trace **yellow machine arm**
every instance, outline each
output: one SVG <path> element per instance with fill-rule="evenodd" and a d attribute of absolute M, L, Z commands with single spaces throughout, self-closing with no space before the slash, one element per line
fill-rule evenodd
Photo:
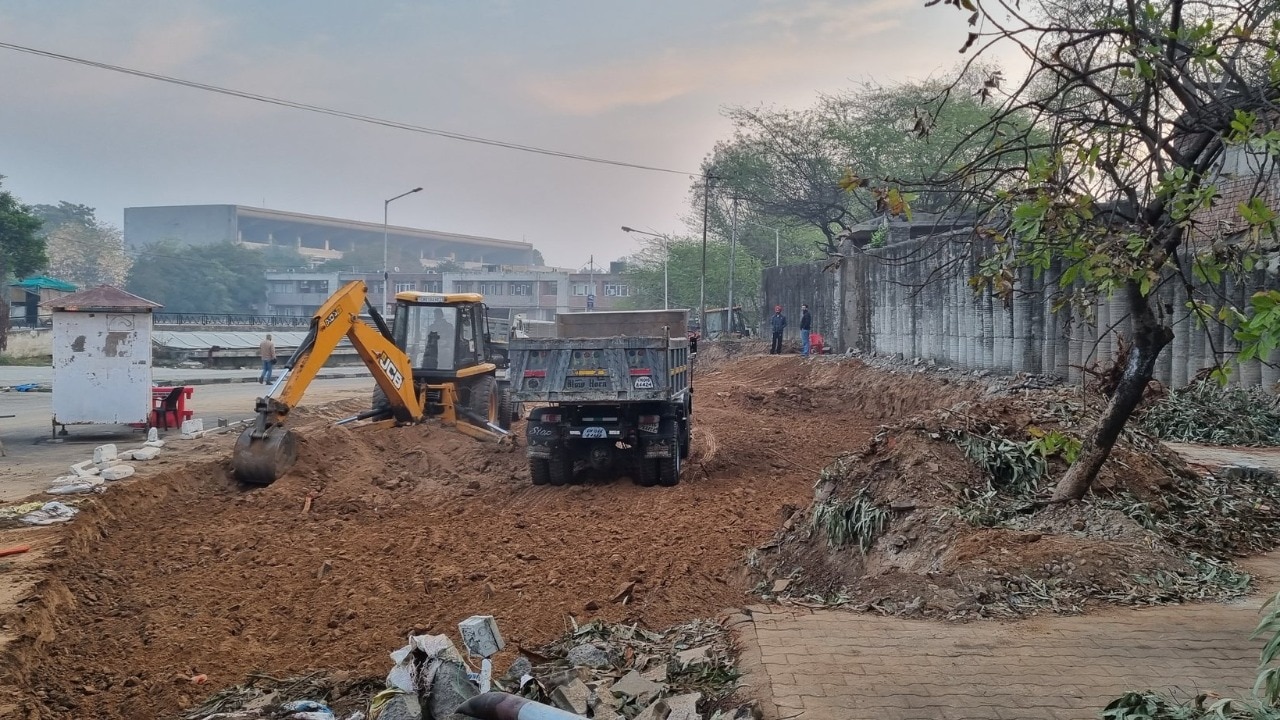
<path fill-rule="evenodd" d="M 393 417 L 398 424 L 420 422 L 424 415 L 425 396 L 419 396 L 415 386 L 410 358 L 394 343 L 385 321 L 367 301 L 367 285 L 362 281 L 352 281 L 331 296 L 312 318 L 308 336 L 284 366 L 284 374 L 268 394 L 257 401 L 255 425 L 240 435 L 233 454 L 232 465 L 238 479 L 252 484 L 265 485 L 274 481 L 296 461 L 296 438 L 284 426 L 290 411 L 301 399 L 307 388 L 344 337 L 348 338 L 386 396 Z M 367 307 L 376 327 L 372 327 L 360 318 L 361 310 Z M 278 397 L 271 397 L 282 383 L 283 387 Z"/>

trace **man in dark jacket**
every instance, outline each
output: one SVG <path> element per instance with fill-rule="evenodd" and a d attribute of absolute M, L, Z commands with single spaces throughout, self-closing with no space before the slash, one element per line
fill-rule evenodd
<path fill-rule="evenodd" d="M 780 354 L 782 351 L 782 341 L 783 333 L 787 324 L 786 318 L 782 313 L 782 306 L 775 306 L 775 312 L 770 320 L 771 324 L 772 336 L 771 354 Z"/>
<path fill-rule="evenodd" d="M 807 304 L 802 304 L 802 316 L 800 322 L 800 328 L 802 339 L 802 357 L 808 357 L 811 349 L 811 338 L 812 322 L 810 312 Z"/>

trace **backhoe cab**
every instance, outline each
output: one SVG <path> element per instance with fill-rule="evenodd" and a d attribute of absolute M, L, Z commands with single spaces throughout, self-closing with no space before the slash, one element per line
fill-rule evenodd
<path fill-rule="evenodd" d="M 413 366 L 413 383 L 425 392 L 424 415 L 441 417 L 448 424 L 453 424 L 459 415 L 479 427 L 494 427 L 507 430 L 511 413 L 504 414 L 505 388 L 501 388 L 496 377 L 498 366 L 506 364 L 505 353 L 497 352 L 488 329 L 487 309 L 481 295 L 473 293 L 442 294 L 418 292 L 403 292 L 396 295 L 395 314 L 391 325 L 394 342 L 408 357 Z M 380 412 L 378 418 L 391 416 L 393 410 L 380 386 L 374 392 L 373 407 Z"/>
<path fill-rule="evenodd" d="M 480 294 L 398 293 L 391 327 L 368 301 L 366 283 L 357 280 L 341 288 L 313 315 L 308 336 L 285 364 L 280 380 L 255 404 L 255 423 L 238 438 L 231 461 L 237 479 L 251 484 L 268 485 L 280 477 L 296 461 L 297 443 L 293 432 L 285 427 L 287 416 L 340 342 L 347 338 L 376 381 L 372 409 L 342 422 L 369 420 L 382 427 L 418 423 L 432 416 L 468 435 L 481 439 L 503 439 L 510 416 L 505 390 L 499 386 L 487 324 L 487 310 Z"/>

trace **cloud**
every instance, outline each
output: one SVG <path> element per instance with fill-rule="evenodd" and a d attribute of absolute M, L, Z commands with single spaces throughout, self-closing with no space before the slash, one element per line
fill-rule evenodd
<path fill-rule="evenodd" d="M 622 58 L 584 70 L 529 75 L 521 84 L 524 93 L 553 113 L 588 116 L 629 108 L 653 106 L 696 94 L 718 95 L 723 88 L 769 87 L 807 74 L 822 75 L 821 68 L 856 67 L 850 56 L 874 51 L 871 45 L 856 46 L 853 42 L 870 38 L 903 24 L 901 0 L 873 0 L 859 4 L 814 0 L 801 4 L 771 1 L 728 29 L 723 35 L 735 37 L 732 42 L 676 51 L 672 50 Z"/>

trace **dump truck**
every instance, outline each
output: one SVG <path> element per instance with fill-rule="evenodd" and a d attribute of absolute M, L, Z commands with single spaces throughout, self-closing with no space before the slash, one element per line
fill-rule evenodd
<path fill-rule="evenodd" d="M 682 464 L 689 452 L 693 403 L 692 368 L 690 360 L 686 310 L 579 312 L 557 315 L 557 338 L 512 338 L 510 346 L 511 400 L 530 410 L 525 429 L 530 478 L 535 485 L 565 485 L 573 480 L 578 467 L 613 476 L 629 475 L 639 486 L 678 485 Z"/>

